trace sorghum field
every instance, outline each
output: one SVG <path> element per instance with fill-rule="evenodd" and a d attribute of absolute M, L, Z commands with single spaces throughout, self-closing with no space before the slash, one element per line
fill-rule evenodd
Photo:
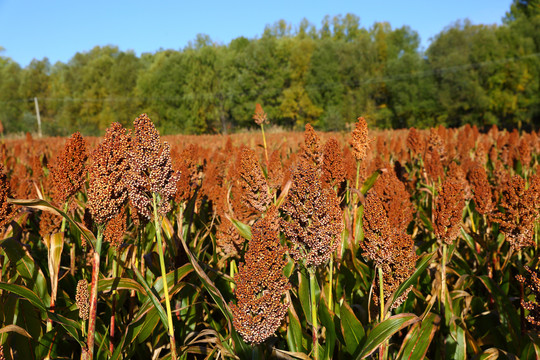
<path fill-rule="evenodd" d="M 83 138 L 78 132 L 67 138 L 4 140 L 0 149 L 0 359 L 266 359 L 539 359 L 540 293 L 537 253 L 540 209 L 539 134 L 493 129 L 483 133 L 470 126 L 454 129 L 372 131 L 361 117 L 350 133 L 317 133 L 309 124 L 303 133 L 265 133 L 266 115 L 259 105 L 253 117 L 261 132 L 227 136 L 160 136 L 148 115 L 138 116 L 131 130 L 112 123 L 103 138 Z"/>

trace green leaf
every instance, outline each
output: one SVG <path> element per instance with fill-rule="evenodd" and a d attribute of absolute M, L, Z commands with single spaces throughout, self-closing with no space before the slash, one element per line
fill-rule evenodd
<path fill-rule="evenodd" d="M 13 332 L 17 333 L 28 338 L 32 338 L 32 336 L 24 329 L 16 325 L 7 325 L 0 329 L 0 334 L 2 333 Z"/>
<path fill-rule="evenodd" d="M 529 342 L 524 348 L 519 359 L 522 360 L 532 360 L 539 359 L 540 357 L 540 346 L 537 344 L 533 342 Z"/>
<path fill-rule="evenodd" d="M 337 340 L 337 336 L 336 332 L 334 319 L 335 315 L 330 311 L 326 302 L 326 299 L 323 295 L 319 304 L 319 316 L 321 321 L 321 325 L 325 327 L 326 331 L 326 341 L 324 351 L 324 355 L 323 359 L 332 359 L 333 357 L 334 350 Z"/>
<path fill-rule="evenodd" d="M 242 358 L 248 358 L 252 351 L 248 345 L 243 340 L 233 327 L 232 324 L 232 313 L 223 296 L 208 276 L 200 266 L 197 260 L 191 252 L 184 239 L 181 237 L 181 242 L 195 272 L 203 284 L 205 289 L 212 298 L 227 320 L 227 325 L 235 346 L 236 353 Z"/>
<path fill-rule="evenodd" d="M 241 236 L 247 240 L 251 240 L 252 236 L 251 227 L 248 225 L 238 220 L 228 217 L 227 217 L 235 227 Z"/>
<path fill-rule="evenodd" d="M 81 331 L 81 324 L 76 321 L 63 316 L 59 314 L 48 311 L 47 313 L 50 319 L 55 322 L 60 324 L 72 337 L 75 340 L 81 345 L 84 346 L 85 344 L 81 339 L 78 331 Z"/>
<path fill-rule="evenodd" d="M 385 307 L 385 312 L 389 311 L 389 308 L 401 295 L 405 290 L 416 283 L 418 277 L 423 274 L 426 269 L 431 263 L 432 260 L 436 253 L 437 252 L 432 253 L 423 255 L 418 260 L 416 265 L 416 269 L 414 273 L 396 289 L 391 297 L 393 301 L 388 301 Z"/>
<path fill-rule="evenodd" d="M 366 195 L 369 190 L 373 187 L 378 177 L 382 174 L 382 170 L 377 170 L 371 174 L 364 182 L 360 190 L 360 192 L 364 195 Z"/>
<path fill-rule="evenodd" d="M 449 358 L 459 360 L 466 360 L 467 353 L 466 352 L 466 343 L 465 332 L 463 328 L 456 322 L 452 322 L 450 326 L 450 334 L 447 336 L 445 344 L 446 358 Z"/>
<path fill-rule="evenodd" d="M 51 280 L 51 298 L 56 301 L 57 290 L 58 286 L 58 276 L 60 268 L 61 258 L 63 248 L 64 244 L 64 232 L 56 232 L 58 233 L 43 237 L 48 250 L 48 260 L 49 276 Z"/>
<path fill-rule="evenodd" d="M 18 199 L 8 199 L 8 203 L 41 210 L 50 212 L 56 215 L 64 217 L 69 223 L 77 228 L 85 238 L 93 247 L 96 241 L 95 237 L 91 231 L 86 228 L 83 224 L 76 222 L 72 219 L 63 211 L 57 208 L 45 200 L 37 199 L 24 200 Z"/>
<path fill-rule="evenodd" d="M 104 292 L 116 290 L 134 290 L 146 296 L 147 293 L 144 287 L 133 279 L 116 277 L 117 278 L 112 278 L 100 279 L 98 283 L 98 292 Z"/>
<path fill-rule="evenodd" d="M 188 263 L 166 274 L 166 278 L 169 289 L 170 289 L 182 280 L 194 270 L 193 266 Z M 163 277 L 158 277 L 153 284 L 153 288 L 157 291 L 160 296 L 163 296 Z"/>
<path fill-rule="evenodd" d="M 304 313 L 305 319 L 308 319 L 308 321 L 311 321 L 311 308 L 310 295 L 309 282 L 309 278 L 306 273 L 305 269 L 300 270 L 302 271 L 298 271 L 298 279 L 299 283 L 298 290 L 298 295 L 300 302 L 301 307 Z"/>
<path fill-rule="evenodd" d="M 486 275 L 483 275 L 478 277 L 492 296 L 502 324 L 506 329 L 508 334 L 510 334 L 512 342 L 516 350 L 520 348 L 520 319 L 517 311 L 508 298 L 508 296 L 495 284 L 493 280 Z"/>
<path fill-rule="evenodd" d="M 498 348 L 489 348 L 482 353 L 478 359 L 479 360 L 495 360 L 499 359 L 502 354 L 501 353 Z M 530 358 L 525 357 L 523 357 L 523 352 L 522 355 L 519 360 L 527 360 Z M 534 360 L 538 357 L 534 357 L 529 360 Z"/>
<path fill-rule="evenodd" d="M 0 283 L 0 289 L 8 291 L 18 295 L 27 300 L 33 305 L 42 311 L 47 311 L 47 307 L 40 297 L 30 290 L 25 287 L 18 285 L 14 284 Z"/>
<path fill-rule="evenodd" d="M 294 309 L 291 305 L 288 312 L 289 318 L 289 325 L 287 329 L 287 343 L 290 351 L 295 352 L 304 352 L 305 350 L 302 345 L 302 327 L 298 316 L 294 310 Z"/>
<path fill-rule="evenodd" d="M 18 274 L 25 280 L 26 286 L 29 289 L 34 289 L 41 299 L 48 302 L 49 298 L 46 279 L 36 262 L 26 250 L 22 247 L 21 243 L 12 238 L 8 238 L 0 244 L 7 255 L 11 263 L 16 269 Z"/>
<path fill-rule="evenodd" d="M 159 300 L 153 292 L 140 272 L 136 267 L 133 267 L 133 270 L 139 281 L 142 285 L 146 291 L 147 295 L 150 299 L 157 310 L 164 325 L 167 332 L 168 330 L 168 321 L 167 316 L 165 310 L 161 304 Z"/>
<path fill-rule="evenodd" d="M 345 301 L 340 308 L 341 328 L 343 336 L 345 340 L 346 350 L 351 355 L 355 354 L 363 343 L 365 339 L 365 332 L 363 327 L 360 321 L 358 320 L 353 311 Z"/>
<path fill-rule="evenodd" d="M 417 323 L 412 326 L 405 338 L 398 354 L 398 359 L 424 359 L 427 351 L 441 320 L 439 316 L 430 312 L 422 321 Z"/>
<path fill-rule="evenodd" d="M 406 313 L 395 315 L 376 325 L 368 335 L 362 350 L 356 358 L 358 360 L 362 359 L 368 356 L 389 339 L 390 337 L 403 328 L 420 320 L 415 314 Z"/>

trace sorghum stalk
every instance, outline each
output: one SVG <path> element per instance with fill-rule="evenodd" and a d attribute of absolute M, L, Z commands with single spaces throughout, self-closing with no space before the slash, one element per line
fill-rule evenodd
<path fill-rule="evenodd" d="M 382 267 L 378 267 L 379 286 L 380 294 L 379 298 L 380 310 L 380 322 L 382 323 L 385 319 L 385 313 L 384 308 L 385 310 L 384 295 L 384 287 L 383 272 Z M 381 345 L 380 352 L 380 357 L 378 358 L 385 360 L 387 357 L 387 343 L 386 341 Z"/>
<path fill-rule="evenodd" d="M 175 341 L 174 330 L 172 319 L 172 315 L 169 296 L 168 286 L 166 276 L 166 271 L 164 259 L 164 254 L 161 233 L 161 225 L 159 219 L 157 201 L 157 195 L 153 192 L 153 202 L 154 218 L 156 231 L 156 235 L 158 247 L 158 251 L 163 282 L 163 287 L 166 306 L 167 315 L 169 331 L 169 337 L 171 348 L 171 358 L 174 360 L 177 358 Z"/>
<path fill-rule="evenodd" d="M 88 359 L 92 360 L 94 354 L 95 332 L 97 309 L 97 292 L 99 273 L 100 259 L 100 255 L 103 237 L 104 225 L 98 226 L 98 231 L 96 241 L 96 245 L 94 251 L 92 263 L 92 278 L 91 285 L 90 306 L 90 310 L 88 330 L 88 338 L 87 342 L 88 352 Z"/>
<path fill-rule="evenodd" d="M 447 246 L 444 242 L 443 245 L 441 265 L 441 295 L 440 304 L 442 300 L 443 307 L 441 308 L 442 314 L 440 315 L 444 317 L 444 310 L 446 302 L 446 272 L 447 250 Z"/>
<path fill-rule="evenodd" d="M 113 289 L 112 298 L 111 314 L 110 323 L 110 330 L 109 328 L 110 339 L 109 350 L 111 354 L 114 353 L 114 340 L 113 342 L 115 331 L 115 315 L 116 305 L 117 291 Z M 117 266 L 116 253 L 113 258 L 112 268 L 113 272 L 112 276 L 114 280 L 117 276 Z"/>
<path fill-rule="evenodd" d="M 263 143 L 265 152 L 266 168 L 268 169 L 269 165 L 269 161 L 267 149 L 267 145 L 264 130 L 264 124 L 261 123 L 261 130 L 263 139 Z"/>
<path fill-rule="evenodd" d="M 379 287 L 380 293 L 380 297 L 379 301 L 380 305 L 380 322 L 384 322 L 384 307 L 385 309 L 384 302 L 384 286 L 383 275 L 383 271 L 381 267 L 378 267 Z"/>
<path fill-rule="evenodd" d="M 311 304 L 312 326 L 313 348 L 313 360 L 319 360 L 318 341 L 318 320 L 317 315 L 318 311 L 315 290 L 317 280 L 316 279 L 316 270 L 314 267 L 309 269 L 310 281 L 310 294 Z"/>
<path fill-rule="evenodd" d="M 334 253 L 332 253 L 329 263 L 329 279 L 328 298 L 328 304 L 330 311 L 333 311 L 333 265 Z"/>
<path fill-rule="evenodd" d="M 356 238 L 356 234 L 357 214 L 358 208 L 357 204 L 358 200 L 358 195 L 357 191 L 359 191 L 359 181 L 360 165 L 360 161 L 357 161 L 356 177 L 355 182 L 355 191 L 353 195 L 353 227 L 352 231 L 354 235 L 354 239 L 355 243 L 359 240 L 357 239 Z"/>

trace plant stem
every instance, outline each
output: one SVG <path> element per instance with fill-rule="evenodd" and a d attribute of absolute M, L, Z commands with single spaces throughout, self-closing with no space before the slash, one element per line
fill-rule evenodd
<path fill-rule="evenodd" d="M 114 346 L 115 324 L 115 316 L 116 304 L 117 292 L 115 289 L 112 293 L 112 297 L 111 314 L 109 332 L 110 343 L 109 346 L 109 350 L 111 354 L 114 353 Z M 115 278 L 117 277 L 117 265 L 116 254 L 114 254 L 112 266 L 112 270 L 113 272 L 112 277 Z"/>
<path fill-rule="evenodd" d="M 100 259 L 101 245 L 102 247 L 103 231 L 104 227 L 102 225 L 98 227 L 98 231 L 94 251 L 92 265 L 91 296 L 90 294 L 90 309 L 88 331 L 87 349 L 88 353 L 88 359 L 92 360 L 94 354 L 95 332 L 97 309 L 97 291 L 99 275 Z"/>
<path fill-rule="evenodd" d="M 352 231 L 355 245 L 357 243 L 358 239 L 356 239 L 356 235 L 357 213 L 358 206 L 357 205 L 358 200 L 359 182 L 360 163 L 358 160 L 357 163 L 356 175 L 355 184 L 355 190 L 353 194 L 353 226 Z"/>
<path fill-rule="evenodd" d="M 261 128 L 263 140 L 263 142 L 265 153 L 266 167 L 268 171 L 269 164 L 269 161 L 267 149 L 267 145 L 264 130 L 264 124 L 261 123 Z"/>
<path fill-rule="evenodd" d="M 380 316 L 380 322 L 382 323 L 385 319 L 385 311 L 384 290 L 383 271 L 381 267 L 378 267 L 379 287 L 380 292 L 379 293 Z M 380 354 L 379 358 L 385 360 L 387 357 L 387 342 L 385 341 L 381 346 L 379 353 Z"/>
<path fill-rule="evenodd" d="M 442 306 L 442 308 L 440 304 L 441 312 L 441 315 L 444 319 L 444 313 L 446 298 L 446 267 L 447 249 L 447 245 L 443 242 L 443 247 L 441 263 L 441 296 L 440 303 Z"/>
<path fill-rule="evenodd" d="M 328 296 L 328 304 L 330 311 L 333 311 L 333 267 L 334 253 L 332 253 L 330 258 L 329 265 L 329 277 Z"/>
<path fill-rule="evenodd" d="M 313 349 L 313 360 L 319 360 L 318 343 L 318 331 L 317 333 L 318 325 L 317 312 L 318 312 L 315 292 L 316 282 L 316 278 L 315 274 L 316 270 L 316 268 L 309 269 L 310 281 L 310 293 L 311 307 L 312 327 Z"/>
<path fill-rule="evenodd" d="M 380 292 L 379 294 L 380 314 L 380 322 L 384 322 L 384 310 L 385 306 L 384 301 L 384 287 L 383 276 L 383 272 L 381 267 L 378 267 L 379 287 Z"/>
<path fill-rule="evenodd" d="M 174 330 L 172 319 L 172 314 L 169 296 L 168 286 L 166 276 L 166 271 L 164 259 L 164 254 L 161 233 L 161 227 L 157 210 L 157 197 L 155 193 L 153 193 L 153 202 L 154 218 L 156 231 L 156 235 L 158 247 L 158 253 L 160 261 L 160 266 L 162 275 L 163 283 L 163 287 L 166 306 L 167 315 L 169 331 L 169 337 L 171 349 L 171 356 L 172 360 L 176 360 L 177 357 L 175 341 Z"/>

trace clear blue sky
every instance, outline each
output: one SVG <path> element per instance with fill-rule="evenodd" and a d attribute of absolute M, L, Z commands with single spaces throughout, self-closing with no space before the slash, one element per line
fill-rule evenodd
<path fill-rule="evenodd" d="M 319 29 L 324 15 L 334 16 L 341 14 L 352 13 L 360 17 L 360 26 L 370 28 L 376 21 L 388 21 L 394 29 L 407 24 L 419 33 L 424 49 L 429 45 L 429 39 L 457 20 L 468 19 L 474 24 L 500 24 L 502 18 L 510 7 L 512 0 L 346 0 L 324 1 L 320 0 L 220 1 L 184 1 L 94 0 L 90 1 L 70 0 L 0 0 L 0 46 L 6 49 L 1 55 L 11 58 L 24 67 L 34 58 L 41 59 L 47 56 L 53 65 L 56 61 L 67 62 L 75 53 L 88 51 L 95 46 L 116 45 L 123 51 L 132 50 L 138 55 L 144 52 L 154 52 L 160 49 L 182 49 L 200 33 L 209 35 L 214 42 L 226 44 L 236 37 L 243 36 L 250 38 L 259 37 L 266 26 L 282 19 L 296 27 L 304 17 Z"/>

